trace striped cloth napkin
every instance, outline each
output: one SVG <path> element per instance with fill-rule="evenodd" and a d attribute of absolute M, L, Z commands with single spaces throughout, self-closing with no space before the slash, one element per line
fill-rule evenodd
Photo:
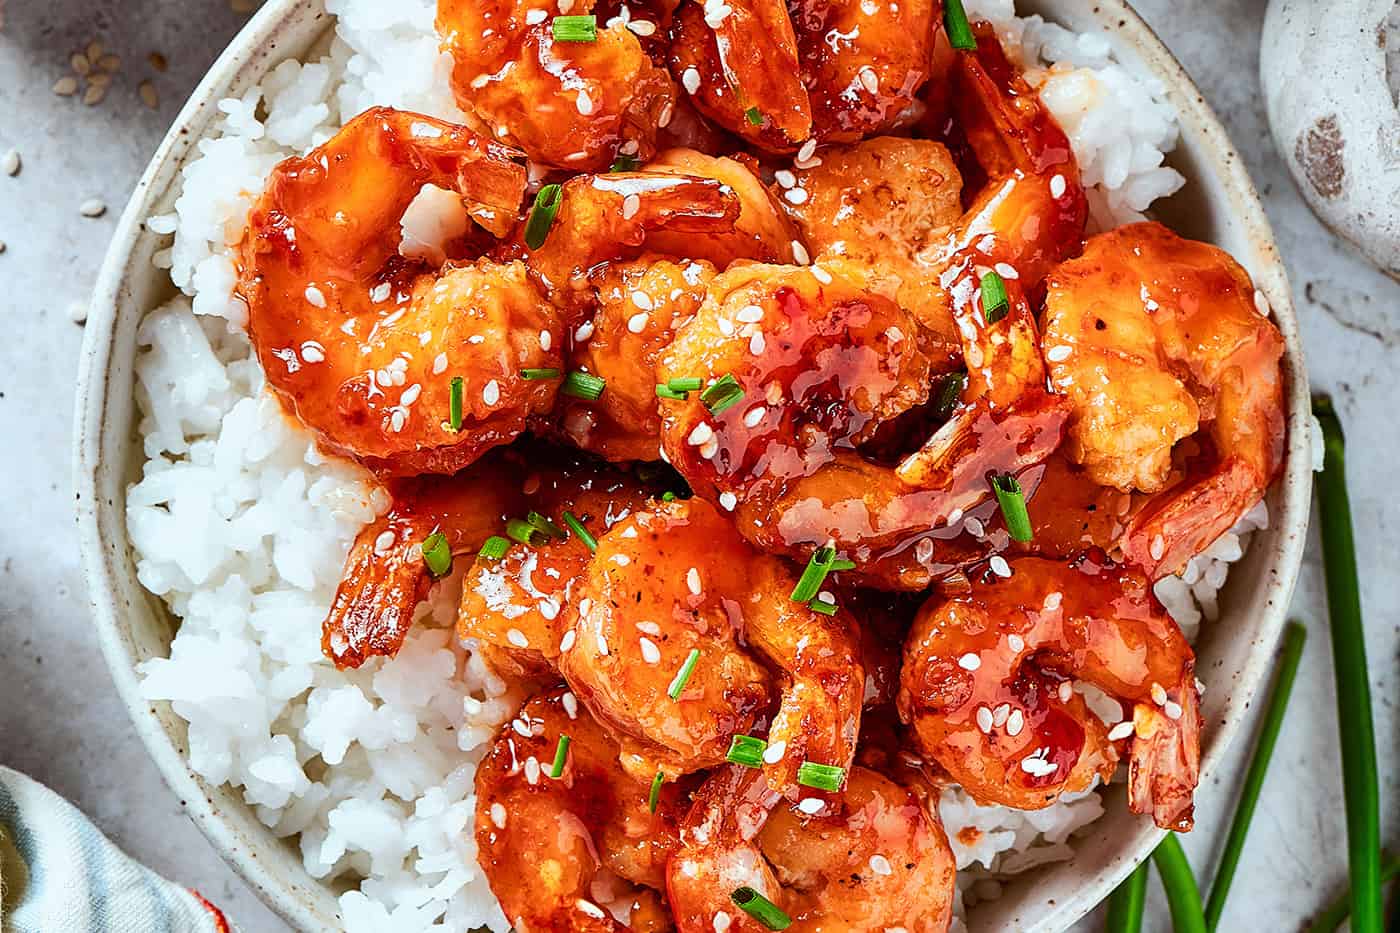
<path fill-rule="evenodd" d="M 0 930 L 4 933 L 231 933 L 231 927 L 220 911 L 197 893 L 174 884 L 129 858 L 104 836 L 75 807 L 45 787 L 12 770 L 0 766 Z"/>

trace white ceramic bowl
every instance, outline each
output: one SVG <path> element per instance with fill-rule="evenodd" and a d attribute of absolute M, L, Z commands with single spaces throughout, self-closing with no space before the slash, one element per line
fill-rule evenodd
<path fill-rule="evenodd" d="M 335 890 L 308 876 L 294 847 L 271 836 L 234 789 L 211 786 L 187 767 L 185 723 L 164 703 L 150 704 L 140 696 L 134 666 L 147 658 L 167 656 L 176 621 L 138 582 L 125 525 L 125 489 L 140 476 L 141 450 L 136 442 L 133 367 L 138 321 L 174 291 L 167 275 L 150 261 L 165 240 L 143 228 L 144 218 L 171 210 L 179 171 L 215 117 L 217 100 L 239 96 L 281 60 L 305 54 L 331 25 L 320 0 L 270 0 L 237 37 L 196 90 L 151 161 L 122 217 L 100 275 L 87 325 L 79 377 L 75 439 L 77 518 L 95 625 L 119 692 L 153 758 L 191 817 L 235 869 L 294 927 L 307 931 L 339 928 Z M 1159 77 L 1181 117 L 1182 141 L 1171 161 L 1190 181 L 1160 212 L 1181 233 L 1217 243 L 1238 257 L 1268 298 L 1287 343 L 1289 446 L 1285 474 L 1269 495 L 1271 528 L 1257 534 L 1247 557 L 1234 568 L 1221 598 L 1222 618 L 1202 629 L 1198 674 L 1209 686 L 1204 698 L 1203 789 L 1268 669 L 1299 567 L 1308 512 L 1311 457 L 1307 385 L 1287 277 L 1252 183 L 1221 126 L 1181 67 L 1123 0 L 1038 0 L 1021 5 L 1079 31 L 1103 33 L 1126 64 Z M 1075 859 L 1028 873 L 1007 885 L 1002 898 L 975 907 L 968 920 L 973 930 L 1061 931 L 1093 907 L 1148 853 L 1160 834 L 1147 820 L 1128 814 L 1120 787 L 1108 792 L 1109 812 L 1077 841 Z"/>

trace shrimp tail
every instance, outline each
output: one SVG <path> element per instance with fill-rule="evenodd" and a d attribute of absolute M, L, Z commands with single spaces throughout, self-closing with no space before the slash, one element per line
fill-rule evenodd
<path fill-rule="evenodd" d="M 384 553 L 376 545 L 379 536 L 390 529 L 386 520 L 380 520 L 363 529 L 352 547 L 330 611 L 323 623 L 322 650 L 340 669 L 359 667 L 372 656 L 394 656 L 404 641 L 416 607 L 427 596 L 430 580 L 422 560 L 417 558 L 416 548 L 401 546 Z"/>
<path fill-rule="evenodd" d="M 1195 683 L 1193 662 L 1188 662 L 1183 671 L 1182 686 L 1174 702 L 1180 707 L 1180 715 L 1172 719 L 1161 706 L 1145 703 L 1136 704 L 1134 712 L 1135 736 L 1130 754 L 1128 790 L 1130 808 L 1134 813 L 1151 814 L 1155 823 L 1161 828 L 1179 832 L 1188 832 L 1193 826 L 1193 794 L 1199 779 L 1199 744 L 1202 722 L 1199 710 L 1199 692 Z"/>
<path fill-rule="evenodd" d="M 1153 581 L 1180 571 L 1193 556 L 1202 552 L 1232 527 L 1257 500 L 1266 482 L 1251 465 L 1241 458 L 1230 458 L 1211 474 L 1183 490 L 1172 489 L 1160 494 L 1132 519 L 1121 538 L 1121 545 L 1125 558 L 1141 568 Z"/>
<path fill-rule="evenodd" d="M 1044 461 L 1059 447 L 1068 415 L 1068 406 L 1060 397 L 1037 391 L 1032 398 L 1020 400 L 1009 412 L 994 417 L 986 400 L 963 406 L 918 450 L 910 454 L 897 466 L 896 473 L 902 481 L 917 488 L 947 488 L 950 494 L 949 510 L 955 507 L 966 509 L 987 495 L 986 477 L 990 473 L 1012 473 Z"/>

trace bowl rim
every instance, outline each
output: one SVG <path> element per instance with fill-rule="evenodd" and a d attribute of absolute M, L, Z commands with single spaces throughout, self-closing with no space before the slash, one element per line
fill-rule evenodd
<path fill-rule="evenodd" d="M 93 622 L 108 669 L 135 728 L 166 783 L 179 797 L 183 808 L 225 860 L 283 920 L 300 930 L 326 929 L 339 922 L 338 913 L 327 914 L 324 899 L 299 891 L 252 851 L 213 800 L 211 786 L 195 773 L 150 703 L 141 695 L 131 643 L 121 632 L 116 549 L 128 554 L 123 501 L 102 498 L 101 476 L 116 328 L 129 278 L 150 272 L 141 266 L 137 248 L 155 204 L 178 179 L 177 170 L 198 142 L 216 104 L 249 68 L 261 74 L 285 56 L 277 53 L 277 36 L 304 17 L 329 18 L 320 0 L 270 0 L 245 24 L 194 89 L 151 158 L 118 221 L 97 277 L 80 357 L 75 404 L 72 462 L 79 546 Z M 1188 125 L 1224 184 L 1230 215 L 1236 218 L 1254 250 L 1246 264 L 1257 287 L 1267 296 L 1286 344 L 1288 446 L 1283 475 L 1275 483 L 1283 522 L 1267 588 L 1271 597 L 1253 629 L 1254 640 L 1201 758 L 1202 788 L 1239 731 L 1251 701 L 1269 670 L 1301 563 L 1309 515 L 1312 451 L 1308 383 L 1287 274 L 1259 196 L 1225 129 L 1183 67 L 1126 0 L 1097 0 L 1088 16 L 1129 45 L 1148 71 L 1162 80 L 1185 135 Z M 1136 828 L 1130 842 L 1111 864 L 1025 928 L 1046 933 L 1061 930 L 1089 911 L 1147 856 L 1164 833 L 1149 825 Z M 114 509 L 123 540 L 112 542 L 102 519 Z"/>

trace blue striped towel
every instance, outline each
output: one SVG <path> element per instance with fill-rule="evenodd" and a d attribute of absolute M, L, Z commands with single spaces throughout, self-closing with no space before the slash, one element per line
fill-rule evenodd
<path fill-rule="evenodd" d="M 221 912 L 197 893 L 174 884 L 129 858 L 104 836 L 75 807 L 45 787 L 12 770 L 0 766 L 0 928 L 6 933 L 232 933 Z"/>

